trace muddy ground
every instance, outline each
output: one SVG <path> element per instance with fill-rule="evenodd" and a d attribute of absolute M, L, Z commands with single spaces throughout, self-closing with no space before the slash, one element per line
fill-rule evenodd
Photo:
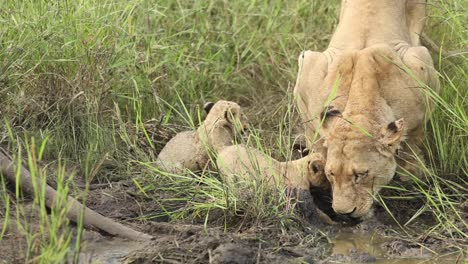
<path fill-rule="evenodd" d="M 170 219 L 162 217 L 151 220 L 139 220 L 139 216 L 146 216 L 160 209 L 155 201 L 134 196 L 135 188 L 128 180 L 106 184 L 95 185 L 89 194 L 87 205 L 100 213 L 154 236 L 155 240 L 145 243 L 127 241 L 89 230 L 84 231 L 84 249 L 79 255 L 80 263 L 259 263 L 463 263 L 464 259 L 455 245 L 461 241 L 444 240 L 429 236 L 419 236 L 409 233 L 421 231 L 432 221 L 429 215 L 419 218 L 426 221 L 417 221 L 406 229 L 407 234 L 399 229 L 392 218 L 382 207 L 376 206 L 374 219 L 346 226 L 328 226 L 320 230 L 301 219 L 294 219 L 295 223 L 285 227 L 273 222 L 241 226 L 231 229 L 225 229 L 221 226 L 204 227 L 203 223 L 166 222 Z M 24 249 L 26 241 L 19 231 L 11 224 L 0 244 L 0 263 L 23 263 L 25 259 Z M 419 201 L 411 202 L 389 202 L 390 208 L 403 224 L 412 214 L 408 211 L 418 207 L 411 204 Z M 39 228 L 36 209 L 26 196 L 25 202 L 25 214 L 29 222 L 33 223 L 32 229 Z M 321 205 L 326 210 L 327 202 Z"/>

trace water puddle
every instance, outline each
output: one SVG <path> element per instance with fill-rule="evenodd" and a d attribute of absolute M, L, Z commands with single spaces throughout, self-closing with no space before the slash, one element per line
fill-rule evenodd
<path fill-rule="evenodd" d="M 341 232 L 333 239 L 333 254 L 340 254 L 347 255 L 350 250 L 356 250 L 359 252 L 365 252 L 379 259 L 384 257 L 385 252 L 380 245 L 389 240 L 377 234 L 359 233 L 345 232 Z"/>
<path fill-rule="evenodd" d="M 368 262 L 382 264 L 428 264 L 451 263 L 463 263 L 464 257 L 457 253 L 442 255 L 435 255 L 424 249 L 406 248 L 400 248 L 401 252 L 396 252 L 401 254 L 401 256 L 394 257 L 388 254 L 388 252 L 381 246 L 385 243 L 393 240 L 376 234 L 368 233 L 341 232 L 332 240 L 333 244 L 333 254 L 338 263 L 356 263 L 360 260 L 363 262 Z M 339 255 L 345 256 L 341 259 L 335 257 Z M 360 255 L 358 254 L 367 255 L 367 257 L 358 256 Z M 350 256 L 354 254 L 354 257 L 350 258 Z"/>
<path fill-rule="evenodd" d="M 428 264 L 451 263 L 464 263 L 465 259 L 459 252 L 445 255 L 434 255 L 429 251 L 422 248 L 407 246 L 400 244 L 395 247 L 392 246 L 394 239 L 371 233 L 354 233 L 350 231 L 340 231 L 332 241 L 333 245 L 333 252 L 329 263 L 366 263 L 389 264 Z M 119 239 L 114 239 L 110 240 L 102 240 L 91 242 L 86 242 L 83 250 L 79 257 L 79 264 L 85 264 L 92 263 L 111 264 L 122 263 L 125 257 L 131 253 L 145 248 L 150 247 L 148 242 L 138 242 Z M 384 247 L 381 245 L 388 245 Z"/>

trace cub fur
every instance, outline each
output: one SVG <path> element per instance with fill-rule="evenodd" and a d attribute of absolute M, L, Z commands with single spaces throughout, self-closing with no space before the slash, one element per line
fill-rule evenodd
<path fill-rule="evenodd" d="M 207 114 L 206 119 L 196 131 L 186 131 L 179 133 L 167 143 L 158 156 L 155 164 L 162 170 L 170 173 L 181 174 L 186 170 L 195 171 L 203 170 L 208 163 L 211 154 L 215 154 L 225 147 L 231 145 L 237 134 L 245 132 L 248 127 L 247 120 L 240 107 L 237 103 L 228 101 L 221 100 L 215 103 L 209 103 L 205 104 L 204 108 Z"/>
<path fill-rule="evenodd" d="M 225 148 L 218 154 L 217 165 L 221 176 L 226 184 L 234 189 L 234 191 L 242 197 L 248 197 L 252 192 L 252 186 L 256 183 L 265 186 L 270 189 L 277 187 L 285 187 L 296 192 L 299 208 L 306 218 L 318 225 L 322 222 L 329 224 L 335 224 L 333 220 L 315 206 L 310 191 L 311 186 L 328 189 L 329 185 L 324 172 L 325 161 L 322 155 L 314 153 L 297 160 L 285 162 L 280 162 L 254 148 L 250 148 L 243 145 L 233 145 Z"/>
<path fill-rule="evenodd" d="M 217 160 L 217 165 L 222 176 L 228 185 L 232 185 L 247 181 L 258 180 L 263 181 L 267 186 L 272 187 L 282 185 L 305 190 L 309 190 L 310 185 L 318 187 L 325 187 L 329 186 L 324 173 L 325 160 L 321 154 L 310 154 L 303 158 L 294 161 L 280 162 L 256 149 L 240 145 L 233 145 L 225 148 L 219 152 Z"/>

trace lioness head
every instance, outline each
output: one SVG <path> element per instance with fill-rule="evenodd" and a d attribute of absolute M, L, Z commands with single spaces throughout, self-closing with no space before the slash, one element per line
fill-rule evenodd
<path fill-rule="evenodd" d="M 373 202 L 373 195 L 379 191 L 382 186 L 387 184 L 395 174 L 396 166 L 395 153 L 402 138 L 404 124 L 403 119 L 384 124 L 379 124 L 360 115 L 356 115 L 345 117 L 337 110 L 328 108 L 325 113 L 323 130 L 325 137 L 325 146 L 327 147 L 325 173 L 332 187 L 333 199 L 332 206 L 335 212 L 357 218 L 367 217 L 370 213 Z"/>

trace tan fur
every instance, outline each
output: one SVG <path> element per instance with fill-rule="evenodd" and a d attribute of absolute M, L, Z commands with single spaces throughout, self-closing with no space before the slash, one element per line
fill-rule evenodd
<path fill-rule="evenodd" d="M 225 148 L 218 154 L 217 165 L 222 176 L 227 184 L 232 186 L 241 184 L 241 182 L 245 182 L 250 183 L 254 181 L 262 182 L 269 187 L 287 186 L 296 189 L 309 190 L 310 185 L 327 188 L 328 184 L 323 171 L 324 165 L 324 160 L 322 154 L 311 154 L 303 158 L 297 160 L 285 162 L 280 162 L 256 149 L 240 145 L 234 145 Z"/>
<path fill-rule="evenodd" d="M 210 154 L 216 154 L 223 148 L 232 144 L 233 139 L 238 133 L 246 130 L 248 126 L 247 120 L 240 107 L 237 103 L 226 101 L 218 101 L 211 109 L 201 126 L 195 131 L 187 131 L 179 133 L 167 143 L 158 156 L 156 163 L 158 167 L 164 171 L 177 174 L 182 174 L 185 170 L 196 171 L 203 170 L 207 164 L 210 158 Z"/>
<path fill-rule="evenodd" d="M 326 173 L 333 189 L 333 208 L 338 213 L 350 213 L 354 217 L 364 217 L 369 213 L 373 202 L 372 195 L 391 180 L 395 173 L 398 161 L 403 167 L 414 170 L 415 157 L 407 154 L 410 148 L 419 154 L 424 135 L 423 128 L 429 106 L 423 90 L 426 85 L 437 91 L 439 87 L 438 79 L 429 51 L 420 45 L 419 39 L 425 19 L 425 2 L 410 0 L 343 0 L 340 15 L 340 21 L 327 50 L 323 52 L 306 51 L 299 58 L 299 70 L 295 90 L 298 107 L 305 124 L 305 132 L 312 149 L 323 154 L 326 158 Z M 320 115 L 327 105 L 340 113 L 321 121 Z M 405 154 L 404 159 L 398 160 L 394 155 L 399 147 Z M 316 142 L 312 142 L 317 129 L 319 137 Z M 393 126 L 394 130 L 388 128 L 389 124 L 398 120 Z"/>
<path fill-rule="evenodd" d="M 286 162 L 280 162 L 256 149 L 240 145 L 234 145 L 225 148 L 219 154 L 217 160 L 217 164 L 221 176 L 227 185 L 231 187 L 236 192 L 238 196 L 246 198 L 252 194 L 252 186 L 256 184 L 267 187 L 267 189 L 280 188 L 287 188 L 298 193 L 302 192 L 310 195 L 309 190 L 311 185 L 327 189 L 330 187 L 324 173 L 325 160 L 321 154 L 310 154 L 303 158 L 297 160 Z M 330 217 L 317 208 L 309 209 L 316 210 L 318 218 L 323 222 L 330 225 L 336 224 Z"/>

